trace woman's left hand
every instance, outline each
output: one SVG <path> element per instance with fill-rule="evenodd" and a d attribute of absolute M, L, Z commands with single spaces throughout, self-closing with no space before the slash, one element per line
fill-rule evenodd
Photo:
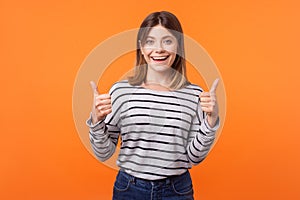
<path fill-rule="evenodd" d="M 216 90 L 218 85 L 219 79 L 217 78 L 213 83 L 211 88 L 209 92 L 201 92 L 199 96 L 200 100 L 200 105 L 203 111 L 207 113 L 207 118 L 208 122 L 211 127 L 214 127 L 218 118 L 219 112 L 218 104 L 216 94 Z"/>

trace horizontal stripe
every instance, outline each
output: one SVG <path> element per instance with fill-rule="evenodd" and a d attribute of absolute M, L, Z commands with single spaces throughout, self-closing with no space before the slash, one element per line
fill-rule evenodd
<path fill-rule="evenodd" d="M 188 130 L 182 127 L 174 125 L 168 124 L 163 124 L 147 123 L 132 123 L 128 124 L 122 125 L 122 127 L 133 126 L 138 126 L 136 125 L 143 126 L 147 125 L 151 126 L 166 127 L 171 128 L 180 129 L 184 131 L 188 132 Z"/>
<path fill-rule="evenodd" d="M 146 102 L 150 103 L 163 104 L 166 106 L 170 106 L 170 105 L 174 106 L 183 107 L 190 109 L 191 111 L 195 111 L 194 110 L 193 108 L 182 104 L 176 103 L 164 102 L 156 100 L 145 100 L 147 99 L 143 100 L 135 99 L 131 99 L 127 101 L 130 102 L 141 102 L 145 103 Z"/>
<path fill-rule="evenodd" d="M 196 94 L 204 91 L 196 85 L 190 85 L 185 88 L 180 90 L 174 90 L 169 92 L 173 93 L 177 93 L 181 94 L 190 95 L 195 97 L 199 96 Z M 113 95 L 116 91 L 124 89 L 128 89 L 133 90 L 131 89 L 145 90 L 145 88 L 144 87 L 136 86 L 127 86 L 128 85 L 128 82 L 123 82 L 126 86 L 119 86 L 114 85 L 112 86 L 113 90 L 111 90 L 110 95 Z M 153 92 L 157 92 L 154 90 L 150 91 Z M 194 86 L 195 86 L 195 88 L 191 87 Z M 123 83 L 121 82 L 119 82 L 119 83 Z M 159 90 L 158 92 L 160 92 Z M 151 92 L 150 94 L 152 94 Z"/>
<path fill-rule="evenodd" d="M 96 139 L 95 137 L 95 139 L 99 141 L 97 143 L 103 144 L 107 142 L 109 138 L 106 136 L 100 139 Z M 90 135 L 94 135 L 93 134 L 90 130 Z"/>
<path fill-rule="evenodd" d="M 187 138 L 181 135 L 178 135 L 170 133 L 157 132 L 143 131 L 130 131 L 128 132 L 124 132 L 123 131 L 122 136 L 124 136 L 128 134 L 141 134 L 154 135 L 167 136 L 173 138 L 171 137 L 175 137 L 180 138 L 185 140 Z"/>
<path fill-rule="evenodd" d="M 98 142 L 94 142 L 96 141 L 92 138 L 90 138 L 90 142 L 94 147 L 95 145 L 96 150 L 100 152 L 98 153 L 105 151 L 103 150 L 108 148 L 108 146 L 102 146 L 104 147 L 100 146 L 97 146 L 96 143 Z"/>
<path fill-rule="evenodd" d="M 190 122 L 185 120 L 178 117 L 173 117 L 163 116 L 159 116 L 147 114 L 130 114 L 132 115 L 127 115 L 121 118 L 124 119 L 134 117 L 148 117 L 162 119 L 171 119 L 176 120 L 182 122 L 180 121 L 184 121 L 184 122 L 189 124 Z"/>
<path fill-rule="evenodd" d="M 131 142 L 131 144 L 134 143 L 144 142 L 148 143 L 149 146 L 152 146 L 151 143 L 155 143 L 162 144 L 170 146 L 175 146 L 173 145 L 184 147 L 184 145 L 179 143 L 174 142 L 160 141 L 154 140 L 150 140 L 139 138 L 137 139 L 128 139 L 122 140 L 123 146 L 126 146 L 125 142 L 126 143 Z"/>
<path fill-rule="evenodd" d="M 99 151 L 99 149 L 97 148 L 93 145 L 92 144 L 92 148 L 95 153 L 96 153 L 97 157 L 101 158 L 105 158 L 108 157 L 104 155 L 107 155 L 109 152 L 110 154 L 110 149 L 108 149 L 104 151 Z"/>
<path fill-rule="evenodd" d="M 148 95 L 149 97 L 147 98 L 159 97 L 161 98 L 156 98 L 162 100 L 169 99 L 167 100 L 173 99 L 186 101 L 192 103 L 192 104 L 197 105 L 197 102 L 194 101 L 190 99 L 177 96 L 169 95 L 156 94 L 145 92 L 140 92 L 138 93 L 127 93 L 119 95 L 112 101 L 112 104 L 116 104 L 115 103 L 119 98 L 128 96 L 131 98 L 129 99 L 138 98 L 138 96 L 143 96 L 144 98 Z"/>
<path fill-rule="evenodd" d="M 131 147 L 133 146 L 122 146 L 121 149 L 140 149 L 150 151 L 158 151 L 168 153 L 174 154 L 178 153 L 179 154 L 183 154 L 187 152 L 177 151 L 172 151 L 161 149 L 151 148 L 147 147 L 149 148 L 146 147 L 136 146 Z"/>
<path fill-rule="evenodd" d="M 146 107 L 138 106 L 135 106 L 128 108 L 120 113 L 123 114 L 129 111 L 129 110 L 136 109 L 154 110 L 160 111 L 173 113 L 177 113 L 186 114 L 186 115 L 191 117 L 192 119 L 193 115 L 191 113 L 183 112 L 185 111 L 174 110 L 163 108 L 165 109 L 155 108 Z"/>
<path fill-rule="evenodd" d="M 135 156 L 143 158 L 152 159 L 167 161 L 174 162 L 181 162 L 188 163 L 188 161 L 187 160 L 179 159 L 170 159 L 159 157 L 150 156 L 140 155 L 136 153 L 129 154 L 121 153 L 119 155 L 120 157 L 125 156 L 131 157 Z"/>
<path fill-rule="evenodd" d="M 161 151 L 150 151 L 139 148 L 126 148 L 120 150 L 120 153 L 125 154 L 135 154 L 147 156 L 159 157 L 165 159 L 169 159 L 174 160 L 178 159 L 185 160 L 187 159 L 187 151 L 185 147 L 185 149 L 181 149 L 181 151 L 186 151 L 183 153 L 173 153 Z M 169 162 L 170 165 L 172 165 L 175 163 Z"/>
<path fill-rule="evenodd" d="M 203 161 L 205 159 L 203 158 L 199 160 L 193 160 L 188 153 L 189 160 L 195 165 L 196 165 Z"/>
<path fill-rule="evenodd" d="M 204 147 L 209 147 L 214 140 L 214 138 L 206 140 L 204 144 L 204 141 L 202 141 L 197 137 L 201 137 L 198 135 L 196 135 L 196 140 L 193 141 L 197 141 L 199 145 L 203 146 Z"/>
<path fill-rule="evenodd" d="M 163 169 L 168 169 L 175 170 L 182 169 L 186 169 L 186 167 L 168 167 L 156 165 L 150 164 L 138 163 L 134 161 L 130 160 L 122 161 L 124 160 L 119 159 L 118 161 L 121 163 L 127 162 L 132 163 L 139 166 L 146 166 L 154 168 Z"/>

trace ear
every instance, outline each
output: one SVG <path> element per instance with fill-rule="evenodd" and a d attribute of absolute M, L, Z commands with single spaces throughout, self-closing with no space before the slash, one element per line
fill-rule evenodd
<path fill-rule="evenodd" d="M 144 55 L 144 53 L 142 47 L 141 40 L 139 40 L 139 47 L 141 51 L 142 55 Z"/>

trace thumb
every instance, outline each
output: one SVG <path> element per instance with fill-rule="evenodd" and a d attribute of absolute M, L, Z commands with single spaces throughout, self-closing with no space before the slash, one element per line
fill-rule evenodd
<path fill-rule="evenodd" d="M 94 95 L 99 95 L 98 89 L 97 86 L 94 81 L 90 81 L 90 84 L 92 89 L 94 93 Z"/>
<path fill-rule="evenodd" d="M 215 79 L 215 80 L 212 85 L 210 91 L 211 92 L 216 92 L 217 87 L 219 82 L 219 78 Z"/>

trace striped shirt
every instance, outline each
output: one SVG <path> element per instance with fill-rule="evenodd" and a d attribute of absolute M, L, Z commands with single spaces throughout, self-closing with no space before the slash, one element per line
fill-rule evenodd
<path fill-rule="evenodd" d="M 109 91 L 112 103 L 112 112 L 103 119 L 95 124 L 92 124 L 91 115 L 86 122 L 89 128 L 89 135 L 92 148 L 96 156 L 100 161 L 104 161 L 110 158 L 115 151 L 119 137 L 121 141 L 120 151 L 117 161 L 117 165 L 126 172 L 134 176 L 150 180 L 155 180 L 164 178 L 168 176 L 181 174 L 194 165 L 199 164 L 207 155 L 212 145 L 215 138 L 215 133 L 219 126 L 219 118 L 214 128 L 210 127 L 205 114 L 201 109 L 199 101 L 199 94 L 203 91 L 198 85 L 190 84 L 181 89 L 170 91 L 163 91 L 148 89 L 141 86 L 131 86 L 126 79 L 113 84 Z"/>

